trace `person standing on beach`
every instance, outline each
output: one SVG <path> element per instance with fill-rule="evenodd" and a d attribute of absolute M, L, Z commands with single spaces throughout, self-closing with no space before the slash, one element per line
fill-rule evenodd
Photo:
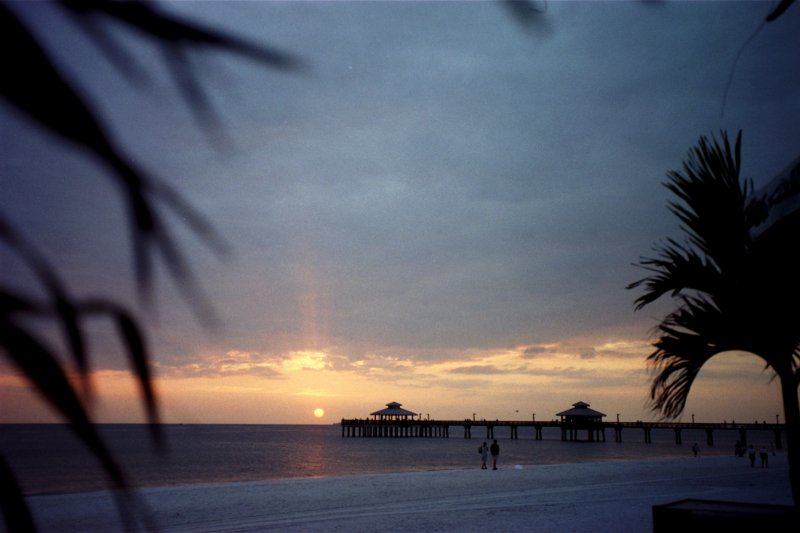
<path fill-rule="evenodd" d="M 766 447 L 762 445 L 759 449 L 759 454 L 761 466 L 763 468 L 767 468 L 768 466 L 768 452 Z"/>
<path fill-rule="evenodd" d="M 493 470 L 497 470 L 497 461 L 499 454 L 499 446 L 496 439 L 495 439 L 492 444 L 490 448 L 490 452 L 492 456 L 493 462 Z"/>
<path fill-rule="evenodd" d="M 751 443 L 748 448 L 748 456 L 750 463 L 751 467 L 755 467 L 756 450 L 755 449 L 753 445 Z"/>
<path fill-rule="evenodd" d="M 479 448 L 479 452 L 481 455 L 482 462 L 481 469 L 487 469 L 487 462 L 489 450 L 489 448 L 486 442 L 484 442 Z"/>
<path fill-rule="evenodd" d="M 692 447 L 692 450 L 694 457 L 698 457 L 700 449 L 699 450 L 699 445 L 696 443 L 694 443 Z"/>

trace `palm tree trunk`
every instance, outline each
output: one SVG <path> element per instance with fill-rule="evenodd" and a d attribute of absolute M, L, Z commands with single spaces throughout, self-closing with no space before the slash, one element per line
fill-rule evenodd
<path fill-rule="evenodd" d="M 800 509 L 800 404 L 798 400 L 798 384 L 797 379 L 790 368 L 779 374 L 783 404 L 786 430 L 787 452 L 790 482 L 795 509 Z"/>

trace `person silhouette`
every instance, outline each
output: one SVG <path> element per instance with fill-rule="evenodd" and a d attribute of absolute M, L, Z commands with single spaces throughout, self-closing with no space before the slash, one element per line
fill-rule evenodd
<path fill-rule="evenodd" d="M 496 439 L 495 439 L 490 447 L 490 452 L 492 456 L 493 462 L 493 470 L 497 470 L 497 461 L 499 454 L 499 446 Z"/>
<path fill-rule="evenodd" d="M 760 463 L 762 468 L 767 468 L 768 466 L 768 452 L 766 447 L 762 445 L 759 449 L 759 451 Z"/>
<path fill-rule="evenodd" d="M 755 467 L 756 451 L 753 445 L 752 444 L 748 446 L 748 456 L 750 463 L 751 467 Z"/>
<path fill-rule="evenodd" d="M 479 452 L 481 455 L 482 462 L 481 469 L 487 469 L 487 461 L 488 457 L 489 449 L 486 442 L 484 442 L 479 448 Z"/>

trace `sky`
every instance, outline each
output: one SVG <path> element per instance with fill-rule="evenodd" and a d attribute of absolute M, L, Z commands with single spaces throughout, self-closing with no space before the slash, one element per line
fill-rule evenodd
<path fill-rule="evenodd" d="M 550 419 L 579 400 L 622 420 L 655 420 L 647 405 L 652 329 L 672 306 L 667 300 L 634 312 L 635 292 L 625 287 L 646 274 L 634 264 L 666 237 L 681 237 L 679 226 L 667 208 L 666 172 L 678 168 L 699 137 L 742 131 L 742 174 L 762 186 L 800 156 L 800 8 L 792 7 L 775 22 L 760 26 L 772 2 L 531 2 L 534 13 L 527 24 L 499 2 L 165 2 L 164 9 L 299 57 L 303 68 L 286 72 L 220 51 L 192 51 L 190 64 L 216 112 L 217 122 L 202 123 L 182 97 L 157 47 L 128 29 L 110 24 L 110 34 L 147 77 L 139 84 L 124 75 L 76 24 L 51 3 L 17 3 L 14 7 L 94 104 L 113 136 L 136 164 L 174 188 L 215 226 L 231 252 L 219 256 L 176 215 L 168 221 L 217 320 L 209 322 L 163 267 L 158 270 L 151 304 L 138 298 L 125 208 L 108 170 L 88 155 L 42 130 L 0 100 L 0 211 L 44 253 L 77 295 L 110 295 L 134 311 L 147 332 L 164 421 L 186 423 L 325 423 L 365 416 L 392 401 L 432 419 Z M 701 421 L 772 420 L 783 414 L 777 384 L 753 354 L 729 353 L 713 358 L 695 383 L 683 418 Z M 123 352 L 108 323 L 90 322 L 95 419 L 105 422 L 139 422 L 145 416 Z M 4 358 L 0 363 L 0 422 L 43 422 L 59 420 Z M 10 250 L 0 247 L 0 283 L 37 295 L 42 289 Z"/>

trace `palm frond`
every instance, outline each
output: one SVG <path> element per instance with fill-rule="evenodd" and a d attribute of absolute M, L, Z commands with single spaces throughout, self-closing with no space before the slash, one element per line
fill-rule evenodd
<path fill-rule="evenodd" d="M 295 71 L 302 68 L 302 61 L 293 55 L 278 49 L 260 44 L 163 12 L 151 3 L 136 0 L 127 2 L 110 2 L 103 0 L 61 0 L 61 4 L 83 21 L 82 26 L 123 72 L 141 78 L 138 70 L 131 66 L 130 57 L 117 42 L 111 39 L 100 24 L 91 25 L 86 22 L 96 18 L 121 24 L 133 29 L 160 46 L 165 62 L 185 100 L 204 124 L 217 124 L 216 114 L 200 82 L 196 79 L 189 52 L 195 49 L 216 49 L 245 57 L 275 69 Z"/>
<path fill-rule="evenodd" d="M 677 199 L 669 202 L 668 207 L 681 221 L 683 231 L 688 235 L 688 245 L 682 245 L 669 238 L 666 244 L 656 249 L 656 258 L 642 257 L 638 265 L 651 272 L 651 275 L 628 285 L 628 289 L 645 286 L 645 293 L 634 302 L 637 310 L 667 295 L 675 297 L 686 291 L 694 290 L 708 294 L 717 294 L 724 283 L 735 284 L 733 280 L 739 277 L 750 247 L 749 220 L 744 214 L 748 199 L 748 187 L 739 183 L 741 132 L 737 134 L 733 147 L 723 131 L 721 143 L 701 136 L 696 147 L 691 149 L 681 171 L 668 171 L 665 186 Z"/>
<path fill-rule="evenodd" d="M 679 219 L 692 244 L 722 270 L 739 263 L 749 243 L 749 230 L 748 221 L 744 215 L 747 203 L 748 187 L 740 183 L 741 130 L 737 135 L 735 143 L 732 147 L 726 133 L 721 134 L 721 144 L 716 139 L 700 138 L 697 145 L 690 151 L 681 171 L 671 171 L 667 173 L 667 189 L 675 195 L 678 200 L 669 202 L 669 208 Z"/>
<path fill-rule="evenodd" d="M 627 289 L 644 286 L 645 290 L 644 294 L 635 300 L 635 309 L 638 310 L 666 295 L 675 297 L 686 291 L 696 291 L 708 293 L 715 291 L 718 278 L 718 270 L 715 265 L 707 261 L 693 250 L 685 248 L 672 239 L 668 239 L 667 244 L 656 249 L 657 256 L 652 258 L 642 257 L 637 265 L 653 274 L 628 285 Z"/>
<path fill-rule="evenodd" d="M 656 350 L 647 358 L 655 373 L 650 390 L 651 407 L 668 418 L 675 418 L 681 414 L 695 379 L 706 362 L 720 351 L 720 346 L 712 340 L 718 336 L 712 333 L 718 328 L 717 318 L 719 314 L 712 304 L 701 299 L 686 299 L 684 305 L 666 318 L 658 328 L 661 335 L 654 344 Z"/>
<path fill-rule="evenodd" d="M 48 297 L 47 302 L 37 302 L 19 292 L 0 288 L 0 348 L 50 406 L 68 422 L 72 430 L 98 460 L 113 486 L 126 492 L 129 486 L 125 475 L 99 434 L 86 406 L 91 397 L 90 372 L 82 322 L 85 317 L 99 315 L 109 316 L 116 322 L 120 337 L 127 350 L 133 371 L 139 383 L 153 439 L 157 445 L 162 443 L 156 400 L 149 368 L 149 357 L 144 338 L 132 315 L 120 306 L 108 300 L 98 299 L 81 302 L 72 297 L 63 282 L 39 252 L 4 219 L 0 216 L 0 241 L 21 259 L 43 286 Z M 19 317 L 52 318 L 64 333 L 65 341 L 83 383 L 83 396 L 78 392 L 68 378 L 57 353 L 41 339 L 41 331 L 35 328 L 26 327 Z M 8 524 L 24 524 L 26 510 L 5 510 L 5 502 L 21 498 L 18 485 L 14 484 L 11 469 L 6 466 L 8 473 L 1 481 L 0 489 L 9 493 L 4 496 L 4 515 Z M 121 504 L 131 499 L 121 494 L 116 501 Z M 120 513 L 127 522 L 127 509 L 120 508 Z"/>
<path fill-rule="evenodd" d="M 126 351 L 131 369 L 138 383 L 146 414 L 154 441 L 159 445 L 163 444 L 155 391 L 153 387 L 150 366 L 150 356 L 143 334 L 132 315 L 126 309 L 114 302 L 102 299 L 92 299 L 80 303 L 78 308 L 82 316 L 91 317 L 95 316 L 108 317 L 114 322 L 119 337 Z"/>
<path fill-rule="evenodd" d="M 66 342 L 73 361 L 81 375 L 85 392 L 90 395 L 91 389 L 88 379 L 88 364 L 85 340 L 78 322 L 77 314 L 65 285 L 41 254 L 22 236 L 14 228 L 4 217 L 0 214 L 0 243 L 4 243 L 20 257 L 42 285 L 51 301 L 50 308 L 59 316 L 59 325 L 66 338 Z M 26 310 L 34 311 L 33 305 Z M 24 299 L 17 299 L 19 304 Z M 31 306 L 30 302 L 24 305 Z"/>
<path fill-rule="evenodd" d="M 79 396 L 71 385 L 54 352 L 37 339 L 35 335 L 16 323 L 8 317 L 0 317 L 0 345 L 4 348 L 12 362 L 33 382 L 37 389 L 56 411 L 70 422 L 70 427 L 98 459 L 115 487 L 123 489 L 128 487 L 128 483 L 121 469 L 99 435 Z"/>
<path fill-rule="evenodd" d="M 544 24 L 543 17 L 547 10 L 547 5 L 546 1 L 539 5 L 532 1 L 526 0 L 503 0 L 502 4 L 515 20 L 524 27 L 529 28 L 535 28 Z"/>
<path fill-rule="evenodd" d="M 187 260 L 168 232 L 167 215 L 174 215 L 216 252 L 223 253 L 227 247 L 209 222 L 175 192 L 134 163 L 109 134 L 89 96 L 64 73 L 15 11 L 13 2 L 0 2 L 0 62 L 6 75 L 0 78 L 0 97 L 50 133 L 91 155 L 105 166 L 121 192 L 131 228 L 135 275 L 140 294 L 147 298 L 152 285 L 154 260 L 162 260 L 179 288 L 203 321 L 214 318 Z M 113 320 L 139 386 L 154 438 L 158 441 L 159 418 L 145 339 L 132 313 L 107 298 L 75 299 L 47 261 L 0 217 L 0 243 L 11 248 L 45 289 L 47 302 L 38 302 L 16 291 L 0 289 L 0 349 L 68 423 L 103 466 L 114 487 L 127 489 L 127 480 L 97 432 L 83 401 L 92 394 L 88 387 L 90 371 L 83 320 L 99 316 Z M 213 117 L 213 109 L 187 58 L 192 49 L 215 49 L 242 56 L 280 70 L 300 70 L 301 62 L 292 55 L 161 12 L 153 4 L 136 0 L 129 2 L 110 2 L 95 0 L 60 0 L 59 4 L 73 14 L 100 50 L 130 78 L 139 81 L 147 74 L 135 64 L 135 53 L 130 53 L 104 29 L 108 22 L 126 25 L 159 46 L 188 106 L 201 118 Z M 0 457 L 0 488 L 6 523 L 25 530 L 33 528 L 25 502 L 11 471 Z M 24 321 L 31 316 L 53 319 L 63 334 L 67 350 L 84 383 L 83 397 L 69 382 L 59 354 L 44 342 L 42 332 Z M 131 517 L 126 506 L 136 498 L 127 491 L 116 491 L 114 495 L 126 525 L 133 525 L 139 517 Z"/>
<path fill-rule="evenodd" d="M 116 145 L 84 97 L 59 71 L 33 36 L 11 10 L 0 3 L 0 33 L 8 70 L 19 74 L 3 77 L 0 83 L 0 93 L 14 105 L 52 132 L 76 144 L 104 162 L 112 171 L 125 198 L 131 223 L 136 276 L 140 287 L 146 295 L 151 285 L 153 256 L 161 256 L 185 295 L 194 303 L 202 318 L 211 317 L 210 308 L 205 301 L 183 255 L 171 239 L 161 210 L 174 208 L 180 220 L 189 220 L 189 226 L 206 242 L 212 242 L 212 249 L 219 250 L 221 240 L 199 213 L 178 198 L 176 194 L 132 163 Z"/>
<path fill-rule="evenodd" d="M 64 6 L 74 12 L 82 15 L 93 14 L 103 16 L 125 24 L 165 46 L 183 46 L 189 48 L 207 47 L 244 56 L 273 68 L 292 70 L 301 68 L 303 63 L 298 57 L 287 52 L 220 31 L 160 10 L 153 3 L 136 0 L 125 2 L 109 2 L 102 0 L 60 0 Z"/>
<path fill-rule="evenodd" d="M 782 0 L 775 9 L 769 13 L 765 20 L 765 21 L 770 22 L 774 21 L 782 15 L 794 2 L 794 0 Z"/>
<path fill-rule="evenodd" d="M 0 509 L 5 517 L 6 527 L 9 532 L 24 533 L 33 533 L 36 529 L 33 518 L 27 505 L 26 504 L 22 495 L 22 490 L 13 472 L 1 454 L 0 455 Z"/>
<path fill-rule="evenodd" d="M 85 384 L 85 392 L 91 391 L 88 385 L 89 367 L 85 339 L 81 321 L 85 317 L 100 315 L 111 317 L 117 325 L 119 335 L 128 352 L 133 371 L 139 381 L 143 393 L 149 422 L 156 424 L 158 420 L 149 367 L 149 356 L 142 333 L 131 313 L 118 304 L 108 299 L 92 299 L 82 302 L 71 296 L 65 284 L 41 254 L 0 215 L 0 243 L 4 243 L 21 258 L 44 288 L 49 298 L 49 303 L 38 303 L 18 293 L 0 290 L 0 309 L 3 320 L 11 321 L 15 315 L 24 314 L 55 318 L 63 332 L 75 365 Z M 9 354 L 13 357 L 19 354 Z"/>

